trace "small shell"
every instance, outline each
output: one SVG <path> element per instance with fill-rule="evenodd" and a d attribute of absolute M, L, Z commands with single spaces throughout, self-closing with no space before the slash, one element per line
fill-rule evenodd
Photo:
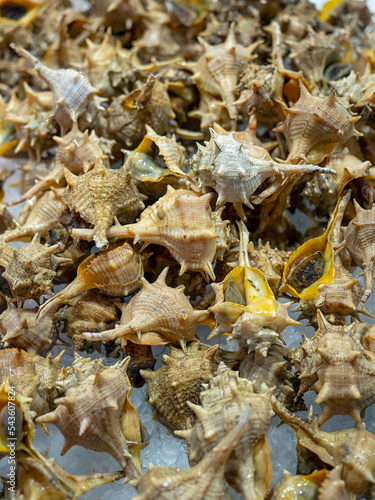
<path fill-rule="evenodd" d="M 292 500 L 323 500 L 319 495 L 320 487 L 327 477 L 328 471 L 325 469 L 320 470 L 308 475 L 293 475 L 284 470 L 284 478 L 274 486 L 267 497 L 267 500 L 285 500 L 283 499 Z M 332 498 L 338 498 L 341 500 L 347 500 L 339 496 L 340 497 L 329 497 Z M 326 500 L 330 500 L 328 496 Z"/>
<path fill-rule="evenodd" d="M 25 217 L 21 227 L 14 228 L 5 232 L 1 237 L 1 240 L 6 242 L 10 241 L 21 240 L 24 238 L 33 237 L 37 234 L 39 234 L 41 238 L 46 238 L 50 230 L 60 229 L 63 227 L 59 221 L 60 216 L 65 207 L 65 205 L 61 199 L 61 190 L 51 190 L 42 194 L 35 203 L 29 210 L 27 214 L 23 214 Z"/>
<path fill-rule="evenodd" d="M 88 331 L 93 332 L 106 330 L 110 327 L 114 327 L 116 321 L 118 317 L 118 309 L 113 301 L 103 294 L 101 294 L 94 290 L 90 290 L 75 300 L 72 306 L 66 313 L 68 315 L 67 330 L 67 334 L 76 350 L 84 348 L 87 343 L 81 333 Z"/>
<path fill-rule="evenodd" d="M 173 498 L 204 500 L 226 498 L 227 488 L 224 478 L 225 468 L 230 455 L 247 428 L 250 411 L 248 406 L 239 418 L 237 423 L 204 457 L 197 465 L 187 470 L 169 467 L 156 467 L 150 464 L 147 472 L 138 480 L 130 483 L 138 489 L 138 494 L 133 500 L 169 500 Z"/>
<path fill-rule="evenodd" d="M 105 167 L 100 156 L 96 161 L 95 166 L 92 170 L 80 176 L 75 176 L 68 168 L 63 169 L 67 184 L 67 191 L 65 195 L 65 200 L 70 209 L 77 211 L 84 220 L 94 225 L 94 240 L 98 248 L 105 248 L 109 245 L 106 236 L 106 231 L 112 224 L 116 216 L 122 223 L 129 223 L 133 221 L 140 210 L 144 209 L 139 193 L 132 180 L 131 172 L 122 169 L 114 170 Z"/>
<path fill-rule="evenodd" d="M 272 472 L 272 467 L 270 457 L 270 449 L 266 436 L 274 414 L 272 410 L 270 399 L 270 391 L 266 394 L 254 394 L 252 385 L 249 381 L 238 377 L 238 373 L 231 370 L 221 363 L 218 369 L 217 375 L 210 380 L 208 388 L 201 393 L 202 406 L 189 403 L 190 408 L 197 414 L 197 422 L 192 430 L 177 433 L 188 440 L 190 448 L 190 463 L 195 464 L 199 461 L 222 440 L 224 436 L 234 428 L 242 416 L 246 406 L 250 405 L 250 417 L 247 423 L 246 428 L 227 462 L 225 476 L 229 484 L 242 494 L 245 499 L 262 500 L 269 488 Z"/>
<path fill-rule="evenodd" d="M 141 374 L 148 384 L 148 400 L 153 407 L 155 418 L 171 432 L 178 430 L 184 430 L 192 428 L 196 420 L 195 414 L 186 403 L 189 401 L 195 404 L 201 404 L 200 394 L 203 389 L 203 384 L 207 384 L 217 368 L 217 363 L 214 359 L 218 346 L 208 347 L 197 342 L 188 345 L 184 351 L 170 346 L 170 356 L 163 355 L 163 366 L 154 372 L 147 370 L 141 370 Z"/>
<path fill-rule="evenodd" d="M 57 387 L 58 372 L 61 367 L 61 361 L 64 351 L 54 358 L 49 354 L 47 358 L 28 353 L 19 349 L 4 349 L 0 351 L 0 380 L 8 377 L 11 384 L 19 394 L 27 398 L 32 398 L 30 406 L 30 410 L 36 412 L 37 416 L 44 414 L 56 407 L 53 400 L 61 395 L 61 391 Z"/>
<path fill-rule="evenodd" d="M 146 371 L 153 370 L 156 362 L 156 360 L 153 355 L 151 346 L 136 344 L 128 341 L 126 345 L 124 350 L 125 356 L 130 356 L 130 360 L 127 369 L 127 375 L 132 386 L 138 388 L 142 387 L 145 383 L 145 380 L 142 376 L 141 371 Z"/>
<path fill-rule="evenodd" d="M 215 304 L 208 309 L 215 314 L 216 326 L 214 330 L 210 335 L 209 339 L 221 334 L 230 335 L 229 339 L 238 339 L 241 347 L 246 347 L 250 351 L 255 350 L 266 355 L 267 350 L 277 339 L 279 334 L 287 325 L 298 324 L 288 316 L 287 309 L 292 303 L 284 304 L 277 302 L 263 274 L 257 269 L 244 266 L 239 266 L 230 272 L 222 283 L 213 285 L 216 295 Z"/>
<path fill-rule="evenodd" d="M 351 115 L 347 110 L 343 101 L 336 99 L 335 91 L 331 93 L 329 97 L 313 97 L 299 80 L 300 96 L 294 107 L 286 109 L 288 115 L 284 123 L 273 130 L 284 133 L 289 147 L 289 154 L 286 161 L 296 163 L 301 160 L 316 164 L 320 163 L 333 149 L 337 143 L 344 143 L 355 135 L 362 135 L 354 130 L 354 125 L 361 117 Z"/>
<path fill-rule="evenodd" d="M 2 335 L 1 343 L 3 347 L 16 347 L 22 349 L 31 354 L 45 354 L 54 346 L 58 334 L 57 329 L 56 321 L 52 314 L 47 315 L 43 317 L 42 321 L 36 323 L 36 315 L 39 308 L 27 309 L 16 308 L 12 306 L 9 306 L 0 316 L 0 331 Z"/>
<path fill-rule="evenodd" d="M 62 263 L 68 260 L 54 255 L 59 249 L 59 245 L 55 245 L 48 247 L 40 243 L 40 238 L 37 233 L 33 238 L 31 242 L 21 248 L 15 249 L 9 246 L 5 243 L 0 243 L 0 264 L 5 270 L 2 274 L 2 279 L 6 281 L 9 287 L 9 291 L 8 296 L 15 297 L 18 301 L 22 303 L 27 299 L 39 299 L 43 294 L 52 294 L 53 281 L 56 275 L 56 269 Z"/>
<path fill-rule="evenodd" d="M 237 43 L 234 31 L 235 25 L 233 24 L 224 43 L 217 45 L 209 45 L 203 38 L 198 38 L 203 49 L 203 53 L 196 63 L 192 65 L 194 70 L 193 79 L 201 93 L 207 93 L 216 96 L 220 96 L 226 108 L 231 119 L 236 119 L 238 113 L 236 108 L 233 104 L 236 98 L 235 89 L 238 82 L 240 73 L 243 67 L 256 57 L 252 55 L 253 49 L 259 44 L 257 43 L 246 48 Z"/>
<path fill-rule="evenodd" d="M 196 324 L 202 317 L 207 315 L 207 311 L 197 311 L 193 309 L 183 292 L 183 286 L 176 289 L 171 288 L 166 285 L 166 276 L 168 272 L 167 267 L 159 276 L 155 282 L 151 284 L 143 278 L 141 280 L 142 290 L 123 306 L 120 325 L 114 329 L 101 332 L 85 332 L 83 337 L 89 340 L 107 340 L 120 339 L 121 344 L 126 345 L 126 341 L 147 345 L 156 345 L 170 343 L 181 346 L 185 348 L 186 343 L 196 339 L 195 328 Z"/>
<path fill-rule="evenodd" d="M 354 204 L 356 212 L 356 216 L 351 220 L 345 231 L 345 247 L 349 252 L 356 264 L 364 269 L 365 283 L 365 291 L 359 304 L 356 308 L 361 311 L 367 299 L 371 293 L 373 288 L 374 261 L 375 251 L 375 205 L 369 210 L 364 210 L 354 199 Z"/>
<path fill-rule="evenodd" d="M 133 250 L 129 244 L 125 244 L 98 254 L 92 254 L 80 264 L 77 270 L 77 277 L 64 289 L 60 292 L 54 295 L 40 307 L 37 318 L 41 318 L 51 311 L 55 311 L 67 300 L 85 291 L 92 289 L 98 289 L 109 295 L 118 296 L 126 296 L 130 294 L 140 287 L 141 283 L 140 279 L 143 275 L 143 265 L 139 254 Z"/>
<path fill-rule="evenodd" d="M 255 351 L 245 354 L 239 365 L 239 376 L 250 381 L 253 385 L 255 393 L 262 393 L 269 389 L 273 389 L 273 395 L 285 406 L 292 411 L 300 411 L 306 409 L 301 396 L 297 396 L 299 389 L 300 383 L 297 375 L 294 371 L 293 366 L 290 360 L 291 351 L 281 345 L 274 344 L 269 347 L 266 358 L 260 353 Z"/>
<path fill-rule="evenodd" d="M 38 423 L 48 424 L 52 423 L 56 425 L 65 437 L 64 447 L 61 453 L 65 454 L 72 446 L 79 445 L 97 451 L 110 453 L 120 464 L 130 479 L 134 479 L 140 476 L 140 466 L 139 453 L 142 446 L 140 424 L 136 411 L 129 401 L 129 397 L 131 389 L 124 371 L 128 359 L 88 377 L 76 387 L 72 387 L 67 391 L 65 396 L 56 400 L 57 409 L 37 419 Z"/>
<path fill-rule="evenodd" d="M 23 48 L 17 47 L 14 43 L 10 46 L 16 51 L 18 55 L 25 58 L 32 65 L 39 75 L 51 89 L 53 93 L 53 114 L 57 122 L 63 130 L 69 129 L 71 126 L 85 110 L 88 101 L 97 91 L 90 83 L 86 76 L 72 69 L 59 69 L 57 70 L 51 69 L 44 65 L 34 56 Z"/>

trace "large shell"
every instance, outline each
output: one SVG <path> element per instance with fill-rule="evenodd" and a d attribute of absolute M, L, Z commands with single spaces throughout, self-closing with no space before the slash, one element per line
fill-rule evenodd
<path fill-rule="evenodd" d="M 110 453 L 119 463 L 126 473 L 128 478 L 133 479 L 139 477 L 140 471 L 139 453 L 142 446 L 140 424 L 136 411 L 129 401 L 130 385 L 124 371 L 129 358 L 117 363 L 114 367 L 110 367 L 86 378 L 77 386 L 68 389 L 65 396 L 56 400 L 57 410 L 36 419 L 40 423 L 47 424 L 52 423 L 56 425 L 65 437 L 65 441 L 62 454 L 66 453 L 73 445 L 79 445 L 97 451 Z"/>
<path fill-rule="evenodd" d="M 101 332 L 85 332 L 84 337 L 88 340 L 107 340 L 120 339 L 121 343 L 125 345 L 127 340 L 137 344 L 154 345 L 170 343 L 184 347 L 188 341 L 196 340 L 195 327 L 200 318 L 207 315 L 207 311 L 198 311 L 193 309 L 183 292 L 183 286 L 176 289 L 166 286 L 167 267 L 159 276 L 155 282 L 151 284 L 143 278 L 141 280 L 142 290 L 127 303 L 123 306 L 123 310 L 120 325 L 114 329 Z"/>
<path fill-rule="evenodd" d="M 153 407 L 155 418 L 172 432 L 176 430 L 184 430 L 192 428 L 196 420 L 195 414 L 186 403 L 189 401 L 195 404 L 200 404 L 200 395 L 203 388 L 203 384 L 208 383 L 217 368 L 217 363 L 214 358 L 218 346 L 208 347 L 197 342 L 188 345 L 184 351 L 170 346 L 170 356 L 163 355 L 163 366 L 154 372 L 147 370 L 141 370 L 141 374 L 148 384 L 148 399 Z"/>
<path fill-rule="evenodd" d="M 319 429 L 315 419 L 311 424 L 289 412 L 275 398 L 271 396 L 273 407 L 280 417 L 291 426 L 296 434 L 299 446 L 306 448 L 314 453 L 326 464 L 332 467 L 342 465 L 342 472 L 341 477 L 345 482 L 346 488 L 353 498 L 361 497 L 375 485 L 375 435 L 365 429 L 364 423 L 352 428 L 331 432 L 325 432 Z"/>
<path fill-rule="evenodd" d="M 301 388 L 298 394 L 302 394 L 308 390 L 313 389 L 318 393 L 315 402 L 321 404 L 322 412 L 319 419 L 319 426 L 334 415 L 340 414 L 345 415 L 351 415 L 356 421 L 360 422 L 361 413 L 375 401 L 374 385 L 375 381 L 375 355 L 362 346 L 362 329 L 357 322 L 347 326 L 337 326 L 329 324 L 325 319 L 322 313 L 318 312 L 318 318 L 319 328 L 311 340 L 306 337 L 300 347 L 294 354 L 301 381 Z"/>
<path fill-rule="evenodd" d="M 84 220 L 94 225 L 94 240 L 98 248 L 105 248 L 109 245 L 106 236 L 106 231 L 117 217 L 123 223 L 132 223 L 138 212 L 144 208 L 139 193 L 132 180 L 131 172 L 122 169 L 114 170 L 105 167 L 100 156 L 96 161 L 95 167 L 89 172 L 77 177 L 69 170 L 64 167 L 64 174 L 67 181 L 67 191 L 65 195 L 65 200 L 70 209 L 77 211 Z"/>
<path fill-rule="evenodd" d="M 67 300 L 85 291 L 92 289 L 98 289 L 109 295 L 118 296 L 127 296 L 140 287 L 141 283 L 140 279 L 143 275 L 143 265 L 139 254 L 133 250 L 129 244 L 125 244 L 98 254 L 92 254 L 80 264 L 77 270 L 77 277 L 64 289 L 60 292 L 54 295 L 40 307 L 37 318 L 41 318 L 50 311 L 55 311 Z"/>
<path fill-rule="evenodd" d="M 286 109 L 288 115 L 284 123 L 275 130 L 285 134 L 289 149 L 288 162 L 297 163 L 301 160 L 316 164 L 321 162 L 333 149 L 337 143 L 344 143 L 355 135 L 360 135 L 354 130 L 354 125 L 361 117 L 351 115 L 343 103 L 336 98 L 335 91 L 325 98 L 312 96 L 301 81 L 299 82 L 300 94 L 299 99 L 293 107 Z"/>
<path fill-rule="evenodd" d="M 189 500 L 205 500 L 223 498 L 227 498 L 227 488 L 224 478 L 224 472 L 229 457 L 243 434 L 247 429 L 250 410 L 247 406 L 237 423 L 203 458 L 199 463 L 190 469 L 184 471 L 179 468 L 157 467 L 150 464 L 147 471 L 140 480 L 130 483 L 139 490 L 135 500 L 168 500 L 172 498 L 179 498 Z"/>
<path fill-rule="evenodd" d="M 263 394 L 255 394 L 251 383 L 245 379 L 238 378 L 238 373 L 230 370 L 221 362 L 216 376 L 210 380 L 208 388 L 201 393 L 202 406 L 190 403 L 189 405 L 197 415 L 198 421 L 192 430 L 177 433 L 187 438 L 190 446 L 190 460 L 193 465 L 199 461 L 222 440 L 225 435 L 235 427 L 248 404 L 250 408 L 250 416 L 246 428 L 227 462 L 225 476 L 229 484 L 242 494 L 245 499 L 263 500 L 269 487 L 272 473 L 272 467 L 270 457 L 270 448 L 266 437 L 273 415 L 270 399 L 270 392 Z"/>
<path fill-rule="evenodd" d="M 135 242 L 140 241 L 144 242 L 144 247 L 152 243 L 164 246 L 169 250 L 171 254 L 181 265 L 180 276 L 188 269 L 201 272 L 214 280 L 214 273 L 212 267 L 212 263 L 217 254 L 221 255 L 228 246 L 229 238 L 229 232 L 227 228 L 227 223 L 222 221 L 219 212 L 211 212 L 209 203 L 211 198 L 210 194 L 199 197 L 191 191 L 175 190 L 168 185 L 167 193 L 155 203 L 144 210 L 141 215 L 139 222 L 123 226 L 117 225 L 107 230 L 107 237 L 135 237 Z M 90 230 L 81 230 L 77 229 L 72 231 L 73 236 L 85 239 L 92 239 L 94 233 Z"/>
<path fill-rule="evenodd" d="M 241 206 L 242 203 L 252 208 L 251 200 L 255 203 L 259 203 L 272 194 L 280 187 L 285 176 L 304 173 L 335 173 L 335 171 L 311 165 L 288 165 L 275 162 L 263 147 L 240 143 L 234 137 L 234 131 L 231 135 L 219 134 L 210 128 L 211 137 L 205 148 L 198 144 L 198 152 L 190 161 L 190 165 L 200 188 L 207 186 L 214 188 L 218 194 L 217 204 L 218 208 L 226 203 L 231 203 Z M 258 188 L 270 177 L 275 177 L 274 182 L 259 194 L 254 195 Z"/>

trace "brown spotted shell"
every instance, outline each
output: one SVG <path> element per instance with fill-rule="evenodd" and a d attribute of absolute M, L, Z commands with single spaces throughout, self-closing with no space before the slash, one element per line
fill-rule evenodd
<path fill-rule="evenodd" d="M 153 407 L 155 418 L 166 427 L 170 432 L 192 428 L 196 420 L 195 414 L 186 403 L 189 401 L 195 404 L 200 404 L 200 394 L 203 389 L 203 384 L 208 383 L 218 367 L 214 357 L 218 346 L 208 347 L 196 341 L 187 345 L 185 352 L 170 345 L 170 356 L 163 355 L 163 366 L 154 372 L 149 370 L 141 370 L 141 376 L 146 380 L 148 387 L 148 400 Z"/>

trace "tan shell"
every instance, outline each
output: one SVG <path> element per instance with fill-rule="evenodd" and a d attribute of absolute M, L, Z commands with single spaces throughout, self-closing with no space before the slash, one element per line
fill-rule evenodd
<path fill-rule="evenodd" d="M 14 296 L 22 304 L 26 299 L 39 299 L 43 294 L 52 294 L 53 281 L 56 275 L 56 270 L 59 265 L 68 260 L 54 255 L 59 249 L 59 245 L 47 246 L 41 244 L 39 235 L 37 233 L 33 238 L 31 242 L 21 248 L 15 249 L 4 243 L 0 243 L 0 265 L 6 269 L 2 274 L 2 278 L 8 283 L 10 297 Z"/>
<path fill-rule="evenodd" d="M 246 66 L 242 72 L 238 86 L 239 98 L 234 104 L 239 107 L 246 110 L 250 117 L 254 115 L 259 123 L 267 123 L 267 125 L 274 126 L 280 121 L 284 120 L 285 116 L 283 109 L 285 104 L 282 98 L 284 79 L 277 65 L 260 65 L 253 63 Z"/>
<path fill-rule="evenodd" d="M 148 387 L 148 400 L 153 407 L 155 418 L 171 432 L 178 430 L 184 430 L 192 428 L 196 420 L 195 414 L 186 403 L 189 401 L 195 404 L 200 404 L 200 394 L 203 389 L 203 384 L 208 383 L 216 370 L 218 365 L 214 358 L 218 345 L 209 347 L 194 341 L 186 347 L 185 352 L 170 345 L 170 356 L 164 355 L 162 367 L 153 372 L 149 370 L 141 370 L 141 376 L 146 380 Z"/>
<path fill-rule="evenodd" d="M 351 415 L 356 421 L 360 422 L 362 412 L 375 401 L 374 389 L 375 373 L 375 355 L 364 347 L 362 343 L 362 329 L 359 323 L 354 323 L 348 326 L 335 326 L 327 322 L 322 313 L 318 310 L 318 320 L 319 328 L 311 340 L 305 336 L 300 348 L 296 350 L 293 356 L 300 374 L 301 385 L 300 394 L 312 389 L 317 392 L 316 402 L 322 406 L 322 412 L 319 419 L 319 426 L 335 415 Z"/>
<path fill-rule="evenodd" d="M 108 241 L 106 237 L 106 232 L 116 217 L 123 223 L 132 223 L 138 212 L 144 208 L 139 193 L 132 180 L 131 172 L 122 169 L 114 170 L 105 167 L 101 158 L 96 159 L 95 167 L 90 171 L 78 177 L 64 167 L 64 173 L 67 183 L 67 191 L 65 195 L 65 200 L 70 209 L 77 211 L 84 220 L 94 225 L 94 241 L 99 249 L 108 247 Z"/>
<path fill-rule="evenodd" d="M 308 449 L 318 456 L 323 462 L 332 467 L 342 465 L 342 472 L 341 477 L 344 481 L 348 492 L 354 498 L 362 496 L 375 484 L 375 435 L 365 429 L 365 424 L 359 424 L 355 427 L 331 432 L 320 431 L 316 419 L 311 424 L 289 412 L 271 395 L 273 407 L 280 417 L 291 426 L 297 437 L 298 445 Z"/>
<path fill-rule="evenodd" d="M 374 263 L 375 249 L 375 207 L 373 206 L 370 210 L 366 210 L 361 207 L 355 199 L 354 203 L 356 215 L 350 222 L 345 231 L 345 247 L 349 252 L 356 264 L 364 269 L 365 283 L 365 290 L 359 303 L 357 309 L 361 311 L 367 299 L 371 293 L 373 288 Z"/>
<path fill-rule="evenodd" d="M 67 334 L 76 350 L 82 349 L 87 344 L 82 335 L 83 332 L 90 331 L 102 331 L 114 326 L 118 316 L 118 309 L 113 301 L 105 295 L 100 293 L 95 290 L 90 290 L 73 300 L 73 304 L 63 315 L 67 314 L 68 318 L 67 325 Z M 60 314 L 58 317 L 62 319 Z"/>
<path fill-rule="evenodd" d="M 23 214 L 25 220 L 21 221 L 21 226 L 7 231 L 2 235 L 1 240 L 6 242 L 11 241 L 20 240 L 24 238 L 29 238 L 39 234 L 41 238 L 47 237 L 50 230 L 54 230 L 62 228 L 59 218 L 65 206 L 61 198 L 61 190 L 54 191 L 50 190 L 41 195 L 35 203 L 30 208 L 27 214 Z"/>
<path fill-rule="evenodd" d="M 198 38 L 204 52 L 193 66 L 194 73 L 193 80 L 197 85 L 200 92 L 210 94 L 214 96 L 220 96 L 226 108 L 231 119 L 236 119 L 238 115 L 237 109 L 233 104 L 236 97 L 235 92 L 235 88 L 239 80 L 239 76 L 243 67 L 256 57 L 251 54 L 253 50 L 258 44 L 251 45 L 246 48 L 237 43 L 234 31 L 235 25 L 233 24 L 224 43 L 217 45 L 209 45 L 203 38 Z"/>
<path fill-rule="evenodd" d="M 323 72 L 325 68 L 327 59 L 338 51 L 339 38 L 336 34 L 332 35 L 327 35 L 323 32 L 316 32 L 309 26 L 307 26 L 307 36 L 302 40 L 295 41 L 287 40 L 287 44 L 291 47 L 292 50 L 289 56 L 298 70 L 303 72 L 303 74 L 309 83 L 313 84 L 317 84 L 321 82 L 323 78 Z"/>
<path fill-rule="evenodd" d="M 176 117 L 172 109 L 167 84 L 159 81 L 151 74 L 142 88 L 134 90 L 127 95 L 121 95 L 115 98 L 105 110 L 99 110 L 95 104 L 90 104 L 86 113 L 81 117 L 79 124 L 81 129 L 94 129 L 98 135 L 114 140 L 128 148 L 135 148 L 143 138 L 145 134 L 145 124 L 148 124 L 157 134 L 163 134 L 171 130 L 170 121 Z"/>
<path fill-rule="evenodd" d="M 225 468 L 229 457 L 242 435 L 247 430 L 250 411 L 247 406 L 235 426 L 209 451 L 199 463 L 190 469 L 182 470 L 178 468 L 162 467 L 156 467 L 150 464 L 146 473 L 138 481 L 130 483 L 139 490 L 135 500 L 168 500 L 172 498 L 183 498 L 187 500 L 205 500 L 223 498 L 227 498 L 227 488 L 224 478 Z"/>
<path fill-rule="evenodd" d="M 24 350 L 31 354 L 45 354 L 54 346 L 58 334 L 57 329 L 56 321 L 52 314 L 47 315 L 43 317 L 42 321 L 38 322 L 35 319 L 39 308 L 27 309 L 16 308 L 12 306 L 9 306 L 0 316 L 0 331 L 2 335 L 1 344 L 6 347 L 16 347 Z"/>
<path fill-rule="evenodd" d="M 226 203 L 234 203 L 237 210 L 242 219 L 241 207 L 242 203 L 253 209 L 250 199 L 257 204 L 273 194 L 281 185 L 285 176 L 306 173 L 336 173 L 332 170 L 310 165 L 288 165 L 275 162 L 263 147 L 247 145 L 239 142 L 234 138 L 234 131 L 231 135 L 219 134 L 210 128 L 211 137 L 205 148 L 198 144 L 198 151 L 189 162 L 192 170 L 197 179 L 199 188 L 208 186 L 214 188 L 218 195 L 216 206 L 220 207 Z M 275 177 L 274 182 L 259 194 L 254 194 L 269 177 Z"/>
<path fill-rule="evenodd" d="M 67 300 L 85 291 L 92 289 L 98 289 L 109 295 L 118 296 L 125 296 L 130 294 L 142 285 L 140 279 L 143 275 L 143 265 L 139 254 L 133 250 L 129 244 L 125 244 L 106 251 L 105 252 L 91 255 L 81 263 L 77 270 L 77 277 L 65 289 L 54 295 L 40 307 L 37 318 L 41 318 L 51 311 L 55 311 Z"/>
<path fill-rule="evenodd" d="M 125 373 L 128 358 L 115 365 L 87 377 L 76 387 L 68 389 L 65 396 L 56 400 L 57 409 L 46 415 L 39 417 L 36 422 L 46 424 L 52 423 L 56 425 L 65 437 L 64 447 L 61 453 L 65 454 L 72 446 L 79 445 L 97 451 L 110 453 L 120 464 L 129 479 L 139 478 L 140 470 L 139 452 L 142 447 L 140 425 L 136 411 L 129 401 L 130 385 Z"/>
<path fill-rule="evenodd" d="M 291 351 L 282 345 L 274 344 L 269 347 L 266 358 L 260 353 L 255 351 L 245 354 L 239 365 L 239 374 L 241 378 L 245 378 L 250 381 L 253 385 L 255 393 L 263 393 L 268 389 L 273 389 L 273 395 L 285 406 L 292 411 L 300 411 L 306 409 L 301 395 L 297 396 L 300 384 L 297 374 L 293 371 L 293 366 L 290 360 Z"/>
<path fill-rule="evenodd" d="M 31 457 L 24 455 L 17 460 L 17 500 L 75 500 L 91 489 L 99 485 L 111 483 L 125 476 L 124 472 L 94 473 L 78 476 L 67 473 L 54 459 L 49 459 L 44 456 L 42 461 L 40 457 Z"/>
<path fill-rule="evenodd" d="M 327 478 L 328 473 L 327 469 L 323 469 L 308 475 L 293 475 L 284 470 L 283 472 L 284 476 L 282 480 L 277 483 L 272 489 L 266 498 L 269 500 L 283 500 L 287 498 L 289 500 L 323 500 L 319 495 L 319 489 L 322 484 Z M 340 497 L 329 497 L 332 498 L 337 498 L 341 500 L 347 500 Z M 328 500 L 329 496 L 325 499 Z"/>
<path fill-rule="evenodd" d="M 20 56 L 25 58 L 30 63 L 53 92 L 53 115 L 60 126 L 63 130 L 69 129 L 71 126 L 85 110 L 89 98 L 92 98 L 97 91 L 90 83 L 86 76 L 72 69 L 60 69 L 56 70 L 48 68 L 29 52 L 13 44 L 11 46 Z"/>
<path fill-rule="evenodd" d="M 119 339 L 122 345 L 126 345 L 127 340 L 136 343 L 147 345 L 155 345 L 171 343 L 175 345 L 180 345 L 185 348 L 186 343 L 196 339 L 195 326 L 202 317 L 207 315 L 207 311 L 197 311 L 193 309 L 185 295 L 183 286 L 176 289 L 166 286 L 166 277 L 169 269 L 167 267 L 151 285 L 146 279 L 141 278 L 142 290 L 122 307 L 122 315 L 120 325 L 113 329 L 100 332 L 84 332 L 84 338 L 88 340 L 108 340 Z"/>
<path fill-rule="evenodd" d="M 211 212 L 209 203 L 211 198 L 210 194 L 199 197 L 191 191 L 181 190 L 175 190 L 168 185 L 167 193 L 155 203 L 144 210 L 141 215 L 139 222 L 123 226 L 117 225 L 107 230 L 107 237 L 134 237 L 135 242 L 141 241 L 145 243 L 143 248 L 152 243 L 166 247 L 174 258 L 181 264 L 180 276 L 187 270 L 200 271 L 204 276 L 208 276 L 214 279 L 214 273 L 212 267 L 212 263 L 218 252 L 220 256 L 228 246 L 229 234 L 226 221 L 221 221 L 220 212 Z M 80 238 L 89 240 L 93 238 L 93 231 L 73 229 L 72 235 Z"/>
<path fill-rule="evenodd" d="M 201 393 L 202 406 L 190 403 L 188 404 L 196 414 L 198 421 L 192 430 L 177 433 L 188 439 L 190 449 L 190 460 L 192 464 L 196 464 L 222 440 L 236 425 L 248 404 L 250 408 L 250 417 L 247 423 L 246 428 L 227 462 L 225 476 L 229 484 L 242 494 L 245 499 L 263 500 L 269 487 L 272 473 L 272 467 L 270 457 L 270 449 L 266 435 L 269 428 L 274 414 L 270 400 L 270 391 L 265 394 L 254 394 L 252 385 L 248 380 L 239 378 L 238 372 L 233 372 L 221 362 L 216 376 L 211 379 L 206 390 Z"/>
<path fill-rule="evenodd" d="M 58 372 L 61 367 L 61 361 L 64 351 L 54 358 L 49 354 L 46 358 L 25 352 L 19 349 L 4 349 L 0 351 L 0 381 L 9 376 L 10 384 L 13 385 L 18 393 L 27 398 L 33 398 L 29 409 L 35 412 L 38 416 L 48 412 L 55 407 L 54 400 L 62 394 L 56 384 L 58 377 Z"/>
<path fill-rule="evenodd" d="M 284 134 L 288 143 L 289 153 L 286 161 L 296 163 L 301 160 L 316 164 L 322 162 L 324 158 L 328 156 L 337 143 L 344 143 L 354 135 L 360 135 L 354 130 L 354 125 L 361 117 L 352 115 L 346 110 L 345 103 L 336 99 L 335 91 L 325 98 L 312 96 L 301 81 L 299 81 L 300 95 L 299 99 L 293 107 L 286 109 L 288 116 L 282 125 L 278 126 L 275 130 Z"/>

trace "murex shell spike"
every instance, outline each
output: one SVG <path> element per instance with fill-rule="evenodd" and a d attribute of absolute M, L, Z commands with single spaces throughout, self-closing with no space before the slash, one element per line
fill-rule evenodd
<path fill-rule="evenodd" d="M 212 187 L 218 194 L 217 207 L 222 206 L 227 203 L 240 204 L 253 208 L 253 204 L 258 204 L 277 190 L 281 185 L 285 176 L 306 173 L 327 173 L 337 175 L 334 170 L 313 165 L 299 165 L 276 162 L 272 159 L 267 150 L 259 146 L 244 144 L 235 139 L 234 134 L 220 134 L 210 128 L 211 137 L 205 147 L 198 145 L 198 151 L 190 160 L 191 174 L 200 187 Z M 259 187 L 270 177 L 275 177 L 274 182 L 259 194 L 255 194 Z"/>
<path fill-rule="evenodd" d="M 41 77 L 52 90 L 54 99 L 53 106 L 53 113 L 57 121 L 63 130 L 69 129 L 74 121 L 75 123 L 80 115 L 84 112 L 90 97 L 98 91 L 91 85 L 87 77 L 83 74 L 75 70 L 69 69 L 51 69 L 41 63 L 38 59 L 25 49 L 18 47 L 14 44 L 10 46 L 22 57 L 29 61 Z"/>

